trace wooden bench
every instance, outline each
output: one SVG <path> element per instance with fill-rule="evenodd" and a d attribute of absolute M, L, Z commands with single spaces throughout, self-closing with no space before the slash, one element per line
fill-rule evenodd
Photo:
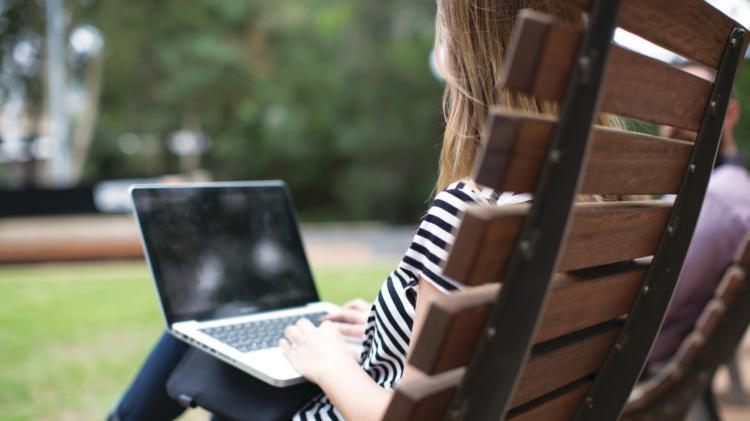
<path fill-rule="evenodd" d="M 384 420 L 462 419 L 467 420 L 617 420 L 641 371 L 672 294 L 687 251 L 713 165 L 730 90 L 748 41 L 744 28 L 701 0 L 559 0 L 589 13 L 585 30 L 568 26 L 537 12 L 525 11 L 518 18 L 503 79 L 504 88 L 559 103 L 559 117 L 524 114 L 494 109 L 489 127 L 489 140 L 478 161 L 473 180 L 498 191 L 533 192 L 533 203 L 500 207 L 475 206 L 465 213 L 443 273 L 468 287 L 432 302 L 409 362 L 423 373 L 398 386 Z M 716 83 L 710 83 L 672 66 L 610 43 L 617 25 L 678 54 L 717 69 Z M 696 132 L 695 142 L 679 141 L 593 125 L 601 111 Z M 646 195 L 677 194 L 674 204 L 657 201 L 590 203 L 576 202 L 578 195 Z"/>
<path fill-rule="evenodd" d="M 131 259 L 143 260 L 143 252 L 135 221 L 129 215 L 98 215 L 94 214 L 39 217 L 7 218 L 0 219 L 0 265 L 59 262 L 74 262 Z"/>
<path fill-rule="evenodd" d="M 703 397 L 705 408 L 711 413 L 712 419 L 719 419 L 713 399 L 711 382 L 718 367 L 730 359 L 735 351 L 750 323 L 750 235 L 738 252 L 733 264 L 728 268 L 712 299 L 702 313 L 693 331 L 688 335 L 676 354 L 664 369 L 636 389 L 636 397 L 627 404 L 623 412 L 622 420 L 683 420 L 696 399 Z"/>

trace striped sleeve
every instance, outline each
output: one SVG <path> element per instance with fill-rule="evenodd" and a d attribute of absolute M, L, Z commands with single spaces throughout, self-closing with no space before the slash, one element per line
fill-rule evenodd
<path fill-rule="evenodd" d="M 434 199 L 429 210 L 422 220 L 410 246 L 401 263 L 401 268 L 408 274 L 411 281 L 408 286 L 414 288 L 421 277 L 442 291 L 446 292 L 460 288 L 461 284 L 443 275 L 442 266 L 448 255 L 448 251 L 453 243 L 462 214 L 468 206 L 474 204 L 479 200 L 477 196 L 467 189 L 461 182 L 439 193 Z"/>

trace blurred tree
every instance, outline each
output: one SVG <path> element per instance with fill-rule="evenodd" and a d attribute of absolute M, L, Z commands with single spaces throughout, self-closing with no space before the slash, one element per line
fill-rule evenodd
<path fill-rule="evenodd" d="M 29 111 L 38 114 L 42 98 L 42 79 L 40 78 L 41 66 L 39 53 L 45 32 L 44 18 L 44 11 L 39 1 L 19 0 L 6 0 L 0 3 L 0 53 L 2 53 L 2 66 L 3 76 L 9 77 L 22 84 L 28 100 Z M 6 95 L 8 87 L 3 85 L 2 96 Z"/>
<path fill-rule="evenodd" d="M 179 171 L 178 159 L 167 150 L 170 135 L 184 129 L 201 132 L 210 139 L 210 147 L 202 165 L 218 179 L 257 179 L 280 178 L 287 181 L 306 219 L 380 219 L 412 223 L 424 210 L 435 179 L 441 131 L 440 84 L 430 75 L 427 60 L 433 41 L 434 2 L 384 0 L 377 2 L 361 0 L 190 0 L 67 0 L 69 27 L 88 22 L 101 29 L 106 40 L 105 63 L 100 115 L 85 173 L 88 182 L 110 178 L 152 176 Z M 0 42 L 5 52 L 18 43 L 19 34 L 43 34 L 39 0 L 6 0 L 1 22 Z M 750 152 L 750 68 L 744 67 L 738 81 L 740 100 L 746 105 L 737 131 L 741 148 Z M 39 93 L 42 82 L 39 77 L 28 82 Z"/>
<path fill-rule="evenodd" d="M 44 36 L 44 11 L 39 1 L 19 0 L 0 1 L 0 102 L 2 113 L 0 124 L 0 140 L 5 148 L 0 153 L 0 161 L 7 161 L 0 173 L 2 179 L 8 179 L 21 186 L 30 186 L 35 183 L 34 158 L 31 152 L 31 141 L 38 133 L 43 104 L 42 47 Z"/>
<path fill-rule="evenodd" d="M 90 180 L 114 177 L 153 175 L 176 170 L 176 162 L 166 151 L 165 142 L 169 134 L 181 128 L 197 129 L 210 137 L 212 145 L 204 166 L 220 179 L 282 178 L 288 182 L 301 209 L 314 219 L 384 219 L 394 221 L 413 221 L 424 209 L 435 178 L 440 130 L 440 84 L 429 74 L 428 56 L 433 40 L 434 3 L 424 2 L 314 0 L 303 2 L 288 0 L 192 0 L 188 8 L 183 1 L 105 0 L 86 2 L 79 17 L 100 27 L 107 41 L 101 115 L 87 175 Z"/>

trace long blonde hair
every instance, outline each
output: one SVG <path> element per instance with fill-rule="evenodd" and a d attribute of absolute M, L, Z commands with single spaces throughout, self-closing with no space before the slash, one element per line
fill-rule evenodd
<path fill-rule="evenodd" d="M 443 109 L 446 125 L 440 157 L 439 173 L 436 190 L 440 191 L 453 182 L 469 176 L 477 153 L 485 142 L 485 127 L 487 123 L 489 110 L 495 106 L 505 106 L 516 110 L 541 113 L 556 113 L 554 104 L 540 102 L 530 97 L 505 91 L 498 86 L 517 13 L 524 8 L 532 8 L 574 25 L 583 25 L 583 16 L 581 12 L 549 0 L 438 0 L 438 11 L 436 17 L 436 61 L 446 83 L 443 101 Z"/>

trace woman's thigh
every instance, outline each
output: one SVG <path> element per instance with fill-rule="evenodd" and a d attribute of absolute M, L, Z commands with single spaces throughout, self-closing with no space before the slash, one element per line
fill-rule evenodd
<path fill-rule="evenodd" d="M 216 419 L 287 420 L 300 408 L 322 392 L 317 385 L 310 383 L 281 388 L 271 386 L 256 378 L 198 349 L 191 349 L 182 360 L 169 381 L 168 388 L 171 396 L 182 396 L 215 415 Z"/>

